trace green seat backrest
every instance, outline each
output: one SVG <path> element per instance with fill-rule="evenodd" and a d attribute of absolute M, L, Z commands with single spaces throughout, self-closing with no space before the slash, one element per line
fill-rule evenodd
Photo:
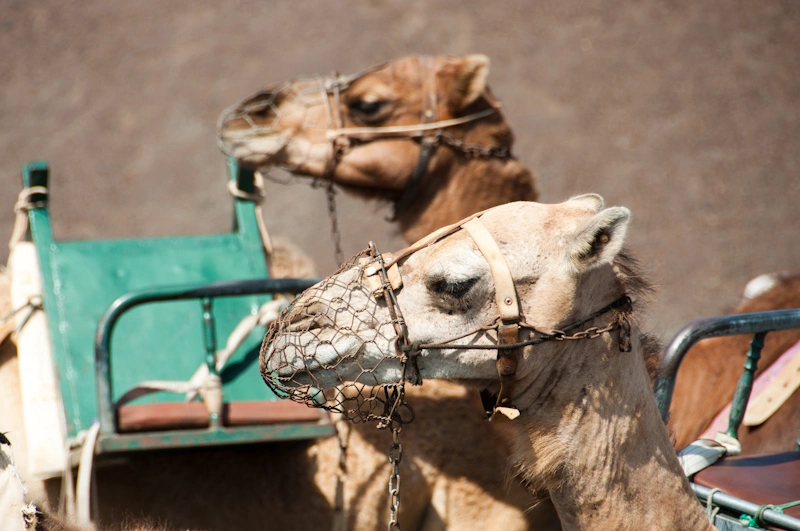
<path fill-rule="evenodd" d="M 173 285 L 197 284 L 225 280 L 267 278 L 266 260 L 257 226 L 253 202 L 234 199 L 234 229 L 230 233 L 181 237 L 77 241 L 53 241 L 45 195 L 33 195 L 32 201 L 43 200 L 41 207 L 29 211 L 30 232 L 38 254 L 43 284 L 43 300 L 62 399 L 68 434 L 72 436 L 89 427 L 98 415 L 95 389 L 94 338 L 101 315 L 116 298 L 130 291 Z M 200 301 L 178 301 L 140 306 L 123 315 L 115 328 L 111 346 L 111 383 L 115 400 L 130 388 L 145 380 L 187 380 L 205 360 L 202 308 Z M 259 377 L 255 354 L 262 336 L 256 330 L 228 362 L 232 370 L 222 371 L 226 401 L 276 399 Z M 241 319 L 269 300 L 269 296 L 242 296 L 216 299 L 213 306 L 216 336 L 221 346 Z M 48 168 L 45 162 L 35 162 L 23 168 L 23 186 L 47 186 Z M 230 179 L 237 180 L 241 190 L 252 191 L 253 172 L 238 169 L 235 162 L 229 161 Z M 139 399 L 138 403 L 182 400 L 182 396 L 160 393 Z"/>

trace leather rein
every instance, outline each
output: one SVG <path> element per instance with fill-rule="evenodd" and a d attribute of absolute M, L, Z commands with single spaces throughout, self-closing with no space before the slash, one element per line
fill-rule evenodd
<path fill-rule="evenodd" d="M 340 101 L 341 91 L 363 76 L 386 67 L 386 63 L 374 67 L 351 76 L 335 76 L 327 81 L 319 77 L 321 89 L 326 96 L 324 101 L 328 117 L 328 130 L 325 137 L 332 142 L 332 155 L 324 175 L 325 180 L 331 182 L 336 166 L 345 152 L 355 145 L 379 140 L 405 138 L 420 139 L 420 151 L 414 171 L 399 197 L 394 203 L 394 212 L 390 220 L 396 219 L 397 213 L 406 209 L 413 204 L 436 147 L 443 142 L 468 155 L 504 158 L 511 157 L 510 146 L 495 147 L 468 144 L 453 137 L 445 129 L 479 120 L 498 112 L 499 105 L 488 98 L 491 108 L 464 116 L 445 120 L 439 119 L 437 90 L 433 56 L 418 56 L 420 71 L 420 88 L 423 95 L 420 124 L 376 127 L 344 127 Z"/>
<path fill-rule="evenodd" d="M 422 379 L 416 361 L 423 350 L 465 349 L 497 350 L 495 365 L 500 379 L 500 389 L 496 396 L 485 390 L 480 393 L 487 419 L 494 422 L 513 420 L 521 414 L 513 404 L 514 390 L 519 357 L 523 348 L 554 340 L 591 339 L 616 329 L 620 329 L 619 350 L 625 352 L 631 351 L 628 315 L 632 309 L 632 300 L 625 295 L 585 317 L 569 324 L 559 330 L 544 332 L 525 322 L 522 316 L 514 282 L 506 261 L 495 240 L 480 220 L 484 210 L 457 224 L 442 228 L 409 247 L 395 254 L 381 255 L 372 243 L 369 252 L 376 264 L 365 268 L 365 276 L 375 295 L 384 297 L 398 337 L 395 347 L 403 365 L 401 383 L 422 384 Z M 493 323 L 438 343 L 414 343 L 409 340 L 407 328 L 394 292 L 403 286 L 398 264 L 400 260 L 462 229 L 469 234 L 488 263 L 495 285 L 495 300 L 500 314 Z M 619 314 L 604 328 L 592 327 L 568 336 L 568 333 L 613 310 Z M 475 337 L 493 329 L 497 335 L 497 343 L 492 345 L 479 345 L 457 342 L 468 337 Z M 527 330 L 537 336 L 522 340 L 522 330 Z"/>

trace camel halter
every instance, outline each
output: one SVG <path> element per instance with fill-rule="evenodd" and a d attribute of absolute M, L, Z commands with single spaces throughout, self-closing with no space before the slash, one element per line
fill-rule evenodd
<path fill-rule="evenodd" d="M 433 56 L 421 55 L 417 56 L 420 72 L 420 90 L 422 94 L 422 110 L 419 124 L 375 127 L 344 127 L 341 113 L 340 96 L 341 91 L 366 74 L 385 68 L 386 63 L 348 77 L 335 77 L 332 81 L 325 84 L 326 108 L 329 114 L 328 129 L 326 136 L 332 143 L 333 155 L 331 159 L 333 164 L 326 171 L 325 179 L 331 181 L 337 164 L 343 153 L 352 148 L 354 143 L 361 144 L 378 140 L 405 138 L 420 138 L 420 152 L 414 171 L 399 198 L 395 201 L 392 219 L 396 219 L 397 213 L 411 206 L 416 198 L 422 180 L 425 175 L 436 146 L 443 142 L 468 155 L 503 158 L 510 157 L 510 148 L 506 146 L 497 147 L 473 145 L 456 139 L 443 130 L 476 121 L 498 112 L 499 104 L 491 97 L 483 97 L 490 104 L 490 108 L 464 116 L 445 120 L 439 120 L 436 74 Z"/>
<path fill-rule="evenodd" d="M 417 57 L 420 70 L 420 89 L 422 96 L 422 106 L 419 124 L 373 127 L 344 127 L 341 98 L 342 92 L 363 76 L 386 68 L 389 63 L 384 63 L 349 76 L 335 74 L 329 78 L 317 76 L 307 80 L 310 87 L 299 91 L 293 88 L 295 84 L 300 84 L 301 79 L 296 79 L 274 89 L 258 92 L 247 99 L 258 101 L 245 105 L 236 105 L 224 111 L 220 116 L 217 128 L 218 145 L 224 153 L 233 156 L 233 146 L 224 139 L 222 133 L 226 126 L 234 120 L 241 119 L 250 125 L 250 132 L 245 135 L 256 138 L 280 132 L 270 126 L 258 126 L 249 115 L 271 107 L 277 116 L 281 116 L 274 98 L 284 91 L 291 93 L 299 100 L 318 94 L 322 96 L 309 105 L 323 105 L 327 123 L 325 129 L 325 141 L 331 144 L 330 156 L 325 161 L 325 168 L 321 180 L 333 184 L 333 175 L 343 155 L 361 144 L 376 141 L 394 139 L 420 139 L 420 152 L 411 177 L 394 204 L 394 216 L 414 204 L 436 146 L 446 144 L 467 156 L 505 158 L 511 157 L 510 146 L 487 146 L 468 143 L 453 136 L 447 130 L 453 127 L 470 123 L 498 113 L 500 105 L 488 92 L 481 97 L 490 107 L 465 116 L 443 120 L 439 119 L 439 105 L 436 82 L 435 57 L 421 55 Z M 296 165 L 276 164 L 290 173 L 300 173 Z M 332 195 L 329 190 L 329 204 Z"/>
<path fill-rule="evenodd" d="M 393 337 L 384 330 L 377 344 L 394 346 L 394 357 L 401 363 L 399 382 L 377 387 L 394 391 L 395 395 L 380 398 L 375 388 L 368 388 L 363 379 L 360 386 L 343 382 L 345 388 L 355 385 L 358 396 L 338 391 L 336 397 L 321 397 L 321 391 L 314 385 L 293 381 L 294 376 L 278 376 L 277 371 L 284 367 L 272 367 L 273 371 L 265 370 L 265 357 L 274 339 L 282 331 L 308 319 L 325 321 L 330 327 L 331 319 L 315 312 L 305 313 L 305 309 L 321 303 L 319 294 L 337 282 L 337 274 L 308 290 L 295 302 L 296 306 L 284 312 L 265 337 L 262 349 L 262 373 L 267 384 L 278 394 L 311 405 L 336 411 L 355 421 L 378 419 L 384 423 L 399 419 L 399 410 L 405 405 L 403 387 L 406 381 L 416 386 L 422 382 L 416 360 L 423 350 L 497 350 L 496 366 L 500 382 L 500 389 L 492 404 L 487 402 L 488 393 L 482 393 L 489 420 L 495 421 L 513 420 L 520 414 L 513 404 L 515 378 L 519 355 L 523 348 L 553 340 L 590 339 L 620 328 L 619 347 L 621 351 L 630 351 L 628 315 L 631 310 L 631 299 L 626 295 L 558 331 L 542 332 L 523 320 L 514 281 L 505 259 L 496 242 L 480 220 L 484 210 L 457 224 L 442 228 L 396 254 L 380 254 L 373 244 L 342 268 L 342 273 L 357 266 L 360 272 L 354 285 L 367 288 L 362 291 L 374 301 L 376 309 L 378 297 L 384 301 L 389 312 Z M 395 294 L 403 285 L 398 263 L 412 254 L 462 229 L 469 234 L 488 263 L 495 285 L 495 300 L 499 315 L 492 323 L 438 343 L 416 343 L 409 340 L 407 327 Z M 613 320 L 603 328 L 593 327 L 570 335 L 566 334 L 613 310 L 619 311 Z M 363 304 L 354 312 L 357 316 L 352 325 L 341 327 L 348 333 L 353 331 L 358 323 L 374 322 L 374 315 L 370 314 L 368 306 Z M 479 345 L 458 341 L 467 338 L 474 339 L 493 330 L 497 338 L 495 344 Z M 337 319 L 345 312 L 342 298 L 338 297 L 329 302 L 336 307 Z M 305 363 L 316 354 L 304 351 L 308 345 L 291 345 L 303 353 Z M 271 359 L 286 360 L 284 351 L 276 350 L 270 354 Z M 325 368 L 334 369 L 349 356 L 343 356 Z M 381 414 L 375 405 L 366 405 L 377 399 L 384 409 Z M 533 337 L 522 339 L 522 329 L 528 330 Z M 376 330 L 387 329 L 388 325 L 379 325 Z M 356 400 L 354 408 L 347 401 Z"/>

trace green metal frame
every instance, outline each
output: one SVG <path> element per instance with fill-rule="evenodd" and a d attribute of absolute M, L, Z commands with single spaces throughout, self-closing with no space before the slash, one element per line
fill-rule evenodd
<path fill-rule="evenodd" d="M 262 285 L 269 275 L 253 202 L 234 198 L 233 231 L 220 234 L 159 238 L 71 241 L 56 241 L 53 236 L 46 194 L 35 194 L 30 199 L 36 206 L 29 211 L 30 235 L 36 249 L 42 275 L 43 301 L 68 437 L 73 437 L 100 418 L 103 423 L 98 452 L 164 447 L 224 444 L 325 436 L 332 432 L 330 425 L 317 423 L 231 428 L 213 427 L 209 429 L 126 435 L 114 434 L 113 412 L 106 399 L 113 401 L 144 380 L 187 380 L 201 363 L 209 363 L 216 346 L 216 338 L 226 338 L 243 317 L 255 311 L 270 298 L 271 286 Z M 102 378 L 97 380 L 94 343 L 99 320 L 115 300 L 157 293 L 181 293 L 213 283 L 261 280 L 262 290 L 222 292 L 196 301 L 178 297 L 156 304 L 137 304 L 118 315 L 113 338 L 108 334 L 108 351 L 113 351 L 114 371 L 107 366 Z M 241 370 L 222 372 L 225 401 L 279 400 L 262 382 L 254 353 L 260 344 L 261 334 L 254 332 L 229 360 Z M 42 160 L 23 167 L 22 175 L 23 187 L 48 186 L 49 168 Z M 229 176 L 243 192 L 254 192 L 254 174 L 228 159 Z M 179 401 L 181 397 L 164 392 L 137 399 L 137 404 Z M 293 286 L 300 290 L 312 282 L 310 278 Z"/>
<path fill-rule="evenodd" d="M 774 331 L 800 328 L 800 308 L 712 317 L 693 321 L 682 328 L 671 341 L 660 358 L 654 385 L 654 392 L 661 417 L 666 423 L 668 416 L 677 374 L 680 363 L 691 347 L 704 338 L 750 334 L 754 335 L 744 366 L 744 371 L 736 387 L 727 434 L 735 438 L 743 418 L 766 334 Z"/>
<path fill-rule="evenodd" d="M 695 321 L 682 328 L 669 344 L 660 358 L 654 387 L 655 397 L 662 420 L 667 421 L 679 365 L 693 345 L 704 338 L 749 334 L 753 335 L 744 365 L 744 369 L 734 392 L 726 435 L 738 439 L 738 434 L 752 390 L 754 379 L 766 335 L 774 331 L 800 328 L 800 308 L 713 317 Z M 728 530 L 755 529 L 741 524 L 738 519 L 730 516 L 746 515 L 753 516 L 760 514 L 760 520 L 781 529 L 800 531 L 800 520 L 769 508 L 764 510 L 757 504 L 736 498 L 723 492 L 715 491 L 690 482 L 691 487 L 702 502 L 713 496 L 714 505 L 730 514 L 721 513 L 713 520 L 716 528 Z"/>

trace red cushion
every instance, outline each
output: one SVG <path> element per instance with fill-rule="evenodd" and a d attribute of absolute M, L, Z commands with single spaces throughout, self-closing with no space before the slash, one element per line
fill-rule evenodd
<path fill-rule="evenodd" d="M 117 430 L 121 433 L 178 429 L 200 429 L 209 427 L 209 414 L 203 402 L 172 402 L 166 403 L 121 406 L 117 412 Z M 235 426 L 258 425 L 295 422 L 315 422 L 321 419 L 321 410 L 286 400 L 275 401 L 245 401 L 225 403 L 223 407 L 223 417 L 222 422 L 224 426 Z"/>

